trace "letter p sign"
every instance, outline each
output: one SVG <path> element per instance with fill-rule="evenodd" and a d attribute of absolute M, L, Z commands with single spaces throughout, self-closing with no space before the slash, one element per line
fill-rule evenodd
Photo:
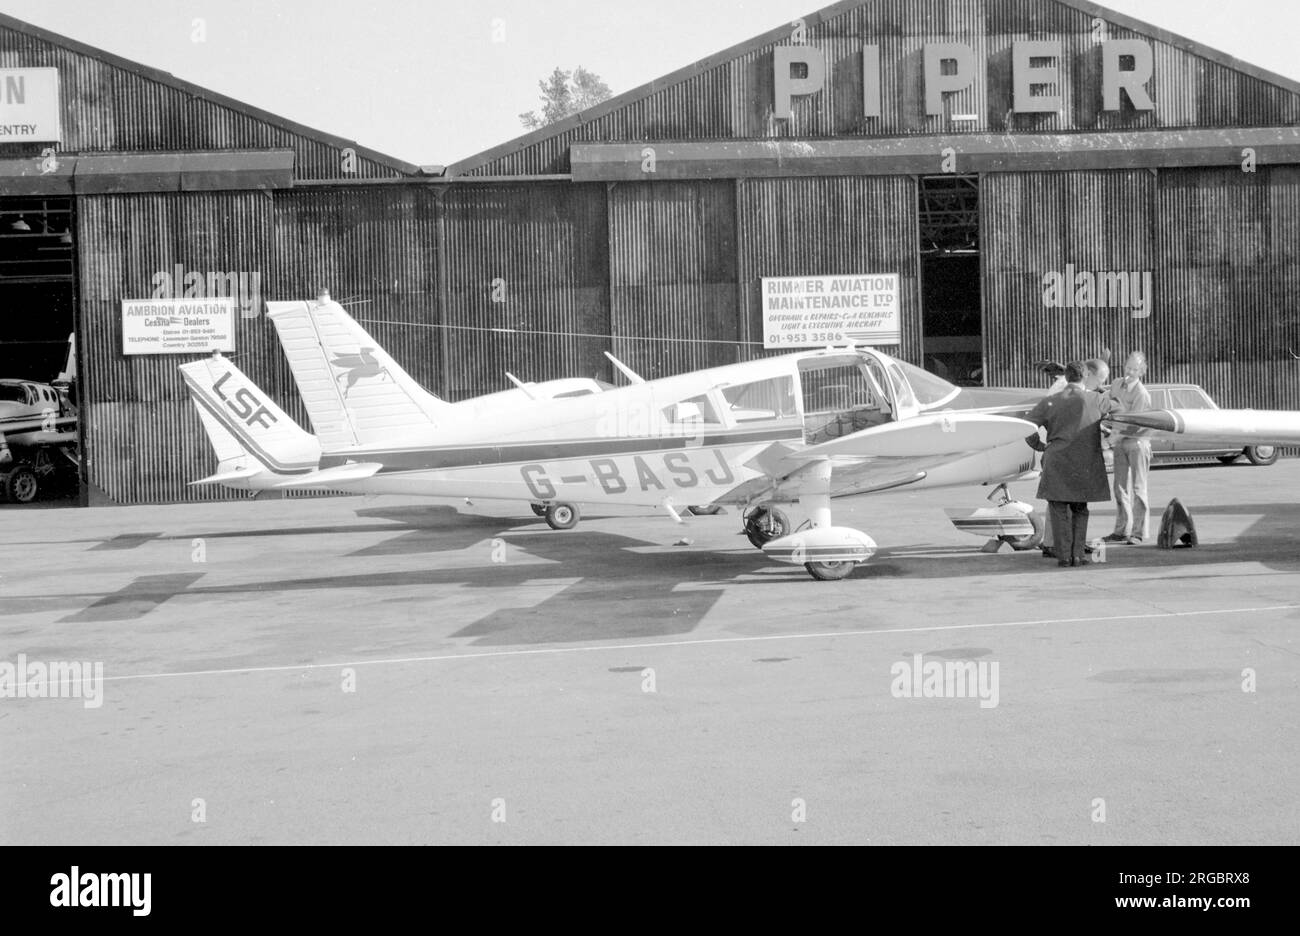
<path fill-rule="evenodd" d="M 774 49 L 774 117 L 778 119 L 789 119 L 793 118 L 792 96 L 812 94 L 825 88 L 826 68 L 824 55 L 819 49 L 809 46 L 779 46 Z M 797 69 L 801 76 L 796 76 Z"/>

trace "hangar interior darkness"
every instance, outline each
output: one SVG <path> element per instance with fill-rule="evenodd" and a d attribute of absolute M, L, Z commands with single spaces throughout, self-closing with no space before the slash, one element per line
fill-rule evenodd
<path fill-rule="evenodd" d="M 62 198 L 0 198 L 0 341 L 0 375 L 44 382 L 54 380 L 66 362 L 69 336 L 75 327 L 75 249 L 72 199 Z"/>
<path fill-rule="evenodd" d="M 919 212 L 922 314 L 924 341 L 923 361 L 925 368 L 957 385 L 983 385 L 983 363 L 980 260 L 979 176 L 975 175 L 948 175 L 922 177 L 919 181 Z"/>

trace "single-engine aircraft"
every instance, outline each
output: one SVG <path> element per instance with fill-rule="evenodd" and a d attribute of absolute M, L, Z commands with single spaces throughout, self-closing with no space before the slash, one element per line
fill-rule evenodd
<path fill-rule="evenodd" d="M 502 409 L 486 420 L 454 405 L 428 406 L 427 395 L 338 304 L 324 297 L 314 302 L 268 302 L 268 315 L 278 333 L 321 446 L 319 467 L 279 486 L 356 490 L 446 497 L 657 506 L 676 517 L 678 505 L 733 505 L 744 509 L 746 535 L 771 559 L 803 566 L 817 580 L 843 579 L 877 548 L 867 533 L 832 524 L 830 498 L 899 488 L 1002 482 L 1032 476 L 1035 454 L 1023 440 L 1036 428 L 1024 420 L 983 410 L 1012 407 L 1025 410 L 1042 391 L 963 391 L 938 377 L 867 347 L 808 351 L 641 382 L 593 394 L 539 401 Z M 796 529 L 781 507 L 805 519 Z"/>

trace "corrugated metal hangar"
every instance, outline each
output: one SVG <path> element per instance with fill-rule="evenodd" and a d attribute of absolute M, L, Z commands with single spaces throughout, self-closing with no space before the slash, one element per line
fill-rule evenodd
<path fill-rule="evenodd" d="M 327 287 L 407 369 L 435 392 L 454 400 L 506 388 L 505 370 L 530 379 L 611 375 L 606 349 L 651 377 L 765 354 L 760 288 L 763 277 L 896 274 L 903 327 L 895 354 L 965 384 L 1037 386 L 1036 359 L 1145 348 L 1154 380 L 1200 382 L 1225 407 L 1300 408 L 1294 357 L 1300 345 L 1300 84 L 1083 0 L 853 0 L 836 4 L 563 121 L 443 169 L 420 169 L 0 15 L 0 376 L 50 381 L 64 362 L 68 333 L 77 335 L 83 502 L 145 503 L 234 496 L 186 483 L 210 472 L 214 460 L 176 368 L 194 355 L 124 352 L 124 302 L 230 296 L 239 308 L 233 339 L 236 362 L 304 426 L 309 426 L 261 303 L 312 297 Z"/>

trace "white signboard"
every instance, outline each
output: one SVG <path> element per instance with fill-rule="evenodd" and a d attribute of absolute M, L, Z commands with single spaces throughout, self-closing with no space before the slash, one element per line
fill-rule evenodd
<path fill-rule="evenodd" d="M 236 315 L 236 300 L 232 298 L 209 298 L 205 299 L 167 299 L 123 300 L 123 354 L 200 354 L 215 351 L 230 352 L 234 350 L 234 334 Z"/>
<path fill-rule="evenodd" d="M 30 69 L 0 69 L 0 144 L 19 142 L 61 142 L 61 130 L 58 69 L 54 68 L 34 68 Z"/>
<path fill-rule="evenodd" d="M 899 308 L 899 279 L 897 274 L 762 278 L 764 347 L 793 349 L 834 345 L 892 345 L 901 343 L 901 322 Z"/>

